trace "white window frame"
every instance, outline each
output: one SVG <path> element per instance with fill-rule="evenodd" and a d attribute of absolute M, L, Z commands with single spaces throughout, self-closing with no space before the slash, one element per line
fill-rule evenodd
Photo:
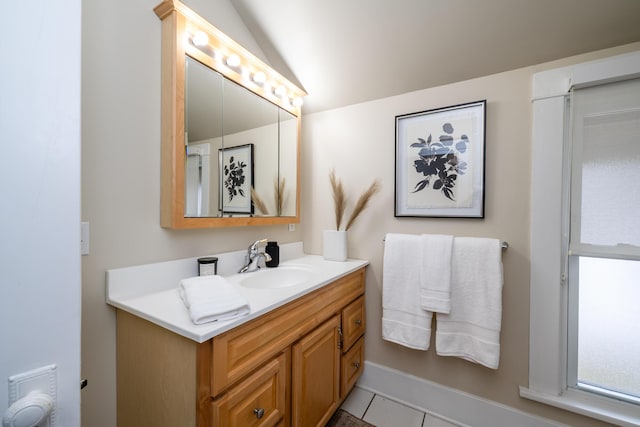
<path fill-rule="evenodd" d="M 567 303 L 566 266 L 562 264 L 567 248 L 563 247 L 568 229 L 567 219 L 568 200 L 563 200 L 563 192 L 568 184 L 569 155 L 565 151 L 564 141 L 569 132 L 570 123 L 567 108 L 567 99 L 571 88 L 580 88 L 640 77 L 640 51 L 589 62 L 534 74 L 533 81 L 532 186 L 531 191 L 531 239 L 529 385 L 520 387 L 520 396 L 594 418 L 624 426 L 640 426 L 639 406 L 595 394 L 567 387 Z"/>

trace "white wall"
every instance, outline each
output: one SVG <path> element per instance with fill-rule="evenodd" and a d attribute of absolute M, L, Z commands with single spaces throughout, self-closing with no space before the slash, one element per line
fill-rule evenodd
<path fill-rule="evenodd" d="M 0 28 L 0 55 L 3 59 L 0 83 L 0 137 L 2 152 L 0 159 L 0 288 L 0 417 L 8 405 L 7 377 L 50 364 L 57 364 L 57 426 L 71 427 L 80 426 L 80 89 L 80 44 L 81 0 L 63 0 L 55 2 L 26 0 L 3 3 L 3 14 L 6 18 Z"/>

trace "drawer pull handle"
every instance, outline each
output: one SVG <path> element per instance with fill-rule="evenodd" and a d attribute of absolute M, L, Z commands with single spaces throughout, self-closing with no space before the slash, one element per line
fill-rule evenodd
<path fill-rule="evenodd" d="M 361 319 L 356 319 L 355 322 L 356 325 L 361 325 L 362 323 Z"/>
<path fill-rule="evenodd" d="M 360 366 L 360 362 L 358 361 L 354 362 L 353 361 L 353 365 L 357 370 Z"/>
<path fill-rule="evenodd" d="M 264 411 L 265 412 L 263 408 L 257 408 L 253 410 L 253 412 L 255 415 L 257 419 L 261 419 L 264 415 Z"/>

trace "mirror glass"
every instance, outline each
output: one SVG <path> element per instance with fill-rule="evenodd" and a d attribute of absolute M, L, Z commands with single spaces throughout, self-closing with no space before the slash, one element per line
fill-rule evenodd
<path fill-rule="evenodd" d="M 298 171 L 298 121 L 296 116 L 283 109 L 279 109 L 279 119 L 280 127 L 279 146 L 280 152 L 279 157 L 280 195 L 279 199 L 281 203 L 279 211 L 280 216 L 296 216 L 297 203 L 296 202 L 296 190 Z"/>
<path fill-rule="evenodd" d="M 185 138 L 186 149 L 185 164 L 185 217 L 296 216 L 296 201 L 298 133 L 296 117 L 283 109 L 250 91 L 187 55 L 185 65 Z"/>

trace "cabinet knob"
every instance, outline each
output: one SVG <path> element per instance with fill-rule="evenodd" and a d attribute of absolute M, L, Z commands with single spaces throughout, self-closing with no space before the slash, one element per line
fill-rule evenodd
<path fill-rule="evenodd" d="M 261 419 L 264 415 L 264 411 L 265 412 L 263 408 L 257 408 L 253 410 L 253 412 L 255 415 L 257 419 Z"/>
<path fill-rule="evenodd" d="M 360 362 L 358 361 L 354 362 L 353 361 L 353 365 L 357 370 L 360 366 Z"/>
<path fill-rule="evenodd" d="M 355 322 L 356 325 L 361 325 L 362 323 L 361 319 L 356 319 Z"/>

